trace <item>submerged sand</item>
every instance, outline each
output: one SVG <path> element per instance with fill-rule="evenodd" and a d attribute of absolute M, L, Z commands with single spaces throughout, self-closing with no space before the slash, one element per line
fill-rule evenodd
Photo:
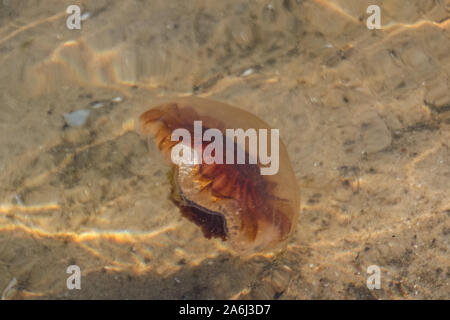
<path fill-rule="evenodd" d="M 0 230 L 0 289 L 8 299 L 93 299 L 98 298 L 153 299 L 449 299 L 450 183 L 450 1 L 285 0 L 281 1 L 75 1 L 85 14 L 81 31 L 66 28 L 66 3 L 59 1 L 4 1 L 0 2 Z M 297 231 L 284 252 L 276 256 L 260 255 L 244 258 L 233 253 L 218 240 L 206 240 L 196 226 L 180 216 L 179 210 L 170 200 L 169 168 L 156 151 L 133 131 L 133 121 L 143 111 L 163 100 L 188 94 L 206 97 L 236 106 L 255 114 L 279 131 L 289 153 L 300 188 L 302 202 Z M 382 30 L 366 29 L 367 5 L 379 4 L 382 10 Z M 81 290 L 67 290 L 67 266 L 78 265 L 81 270 Z M 381 289 L 367 289 L 368 266 L 377 265 L 381 271 Z M 85 124 L 72 127 L 68 113 L 88 109 Z"/>

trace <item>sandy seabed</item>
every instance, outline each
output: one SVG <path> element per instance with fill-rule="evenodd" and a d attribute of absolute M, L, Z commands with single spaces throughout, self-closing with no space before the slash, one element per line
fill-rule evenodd
<path fill-rule="evenodd" d="M 4 0 L 0 2 L 0 230 L 0 291 L 6 299 L 369 299 L 449 299 L 450 183 L 450 1 L 388 0 L 178 1 L 50 1 Z M 169 168 L 156 151 L 132 130 L 137 115 L 161 101 L 190 94 L 232 104 L 255 114 L 279 131 L 288 150 L 300 188 L 302 202 L 297 231 L 282 254 L 239 257 L 218 240 L 205 240 L 198 227 L 181 217 L 179 210 L 170 200 Z M 68 30 L 66 7 L 77 3 L 84 13 L 81 30 Z M 369 30 L 366 26 L 368 4 L 379 4 L 382 12 L 382 30 Z M 67 266 L 78 265 L 81 270 L 81 290 L 67 290 Z M 381 289 L 367 289 L 368 266 L 378 265 L 381 272 Z M 88 116 L 82 126 L 71 126 L 66 115 L 86 109 Z"/>

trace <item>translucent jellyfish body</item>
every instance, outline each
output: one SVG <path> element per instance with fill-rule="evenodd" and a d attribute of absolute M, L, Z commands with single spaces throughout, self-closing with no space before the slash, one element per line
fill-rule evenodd
<path fill-rule="evenodd" d="M 261 119 L 241 109 L 207 99 L 190 97 L 177 99 L 154 107 L 139 116 L 139 132 L 143 135 L 151 138 L 167 160 L 174 166 L 172 199 L 180 208 L 183 216 L 198 225 L 206 238 L 219 238 L 238 252 L 252 253 L 281 248 L 295 229 L 299 211 L 299 192 L 296 179 L 285 147 L 278 137 L 278 131 L 274 131 Z M 192 149 L 191 162 L 174 161 L 174 147 L 181 151 L 180 155 L 187 155 L 186 150 Z M 179 135 L 173 135 L 181 129 L 190 134 L 187 139 L 179 139 Z M 240 140 L 229 133 L 233 131 L 250 134 Z M 196 140 L 199 128 L 201 132 L 201 141 Z M 208 134 L 208 129 L 214 129 L 214 135 Z M 272 156 L 270 164 L 265 155 Z M 256 139 L 250 133 L 256 133 Z"/>

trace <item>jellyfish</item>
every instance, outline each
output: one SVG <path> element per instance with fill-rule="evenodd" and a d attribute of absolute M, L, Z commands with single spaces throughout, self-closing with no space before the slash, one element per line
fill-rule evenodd
<path fill-rule="evenodd" d="M 181 214 L 199 227 L 206 238 L 218 238 L 233 250 L 242 253 L 256 253 L 283 248 L 296 228 L 300 204 L 298 185 L 286 148 L 273 132 L 269 125 L 251 113 L 223 103 L 203 98 L 185 97 L 158 105 L 141 114 L 139 118 L 138 132 L 153 141 L 164 157 L 173 167 L 171 200 L 180 208 Z M 277 156 L 277 168 L 267 175 L 268 163 L 267 154 L 261 154 L 256 146 Z M 241 133 L 265 133 L 258 142 L 250 140 L 253 136 L 249 135 L 240 140 L 235 136 L 230 136 L 231 129 Z M 186 158 L 194 161 L 174 161 L 174 151 L 176 147 L 185 155 L 191 150 L 199 159 L 194 157 Z M 174 134 L 181 129 L 189 135 L 185 140 L 174 139 Z M 198 129 L 202 139 L 198 140 Z"/>

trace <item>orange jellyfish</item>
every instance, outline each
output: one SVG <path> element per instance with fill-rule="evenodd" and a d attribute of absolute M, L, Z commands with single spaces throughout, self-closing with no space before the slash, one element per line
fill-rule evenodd
<path fill-rule="evenodd" d="M 182 215 L 199 226 L 206 238 L 220 238 L 237 251 L 251 253 L 271 250 L 282 246 L 295 229 L 300 205 L 299 192 L 294 172 L 285 147 L 264 121 L 241 109 L 208 99 L 189 97 L 179 99 L 156 106 L 140 115 L 138 129 L 141 134 L 152 139 L 164 156 L 173 166 L 173 185 L 172 200 L 180 208 Z M 190 162 L 174 161 L 174 147 L 184 144 L 182 154 L 191 148 L 199 159 Z M 269 170 L 267 155 L 259 152 L 255 146 L 270 151 L 273 161 L 277 161 L 276 170 Z M 265 136 L 257 135 L 258 143 L 250 133 L 241 140 L 229 132 L 265 132 Z M 190 136 L 188 141 L 174 139 L 173 134 L 176 129 L 184 129 Z M 214 138 L 204 139 L 209 129 L 215 129 Z M 201 132 L 201 141 L 194 141 L 199 128 Z M 211 150 L 212 142 L 224 148 Z"/>

